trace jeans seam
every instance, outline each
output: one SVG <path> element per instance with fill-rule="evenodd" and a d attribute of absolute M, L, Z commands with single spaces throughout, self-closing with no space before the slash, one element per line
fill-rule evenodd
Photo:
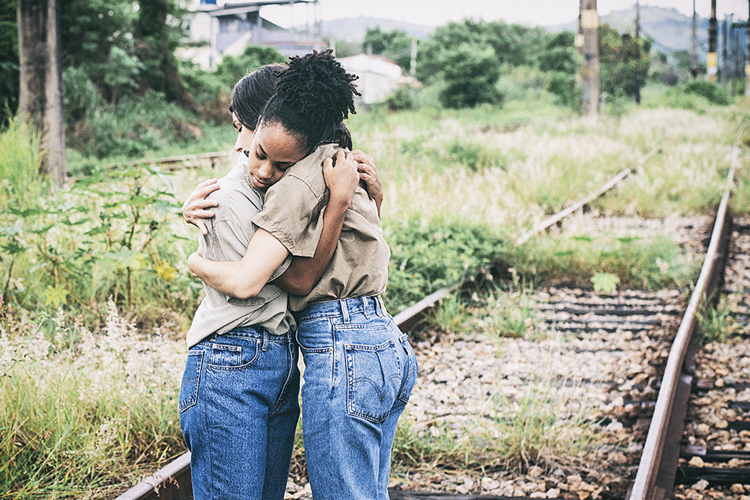
<path fill-rule="evenodd" d="M 286 379 L 279 394 L 279 396 L 275 402 L 269 414 L 269 417 L 275 415 L 286 395 L 287 390 L 290 382 L 293 376 L 296 364 L 294 363 L 293 344 L 290 344 L 287 350 L 289 354 L 288 358 L 289 366 Z"/>

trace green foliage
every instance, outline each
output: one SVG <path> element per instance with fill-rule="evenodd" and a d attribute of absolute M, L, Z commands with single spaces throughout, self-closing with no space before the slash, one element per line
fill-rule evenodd
<path fill-rule="evenodd" d="M 168 103 L 162 94 L 148 90 L 143 96 L 130 96 L 123 99 L 115 105 L 106 106 L 87 116 L 82 122 L 78 122 L 68 136 L 68 144 L 86 156 L 101 158 L 112 156 L 123 157 L 135 157 L 142 156 L 148 151 L 153 151 L 165 148 L 174 143 L 183 143 L 202 138 L 201 128 L 193 124 L 196 120 L 194 115 L 173 103 Z"/>
<path fill-rule="evenodd" d="M 378 25 L 374 29 L 368 28 L 362 45 L 363 50 L 367 49 L 368 45 L 372 45 L 372 54 L 381 55 L 395 61 L 405 70 L 409 69 L 411 57 L 411 49 L 412 39 L 408 34 L 401 30 L 396 29 L 389 32 L 382 31 Z"/>
<path fill-rule="evenodd" d="M 0 211 L 10 206 L 17 208 L 23 208 L 39 194 L 41 156 L 39 152 L 39 146 L 41 139 L 40 133 L 17 118 L 11 118 L 7 127 L 0 134 Z"/>
<path fill-rule="evenodd" d="M 481 328 L 491 334 L 500 337 L 523 338 L 534 332 L 535 311 L 536 307 L 529 298 L 531 290 L 526 288 L 522 288 L 515 290 L 501 291 L 490 297 L 484 310 L 486 314 L 481 323 Z"/>
<path fill-rule="evenodd" d="M 495 85 L 500 75 L 500 66 L 493 48 L 489 46 L 483 47 L 466 43 L 462 43 L 456 47 L 441 54 L 442 72 L 446 85 L 440 93 L 440 99 L 443 106 L 450 108 L 474 107 L 479 104 L 484 103 L 498 105 L 502 104 L 503 96 Z"/>
<path fill-rule="evenodd" d="M 443 299 L 440 304 L 436 309 L 430 319 L 430 323 L 437 329 L 442 332 L 460 332 L 464 327 L 468 316 L 461 301 L 460 292 L 454 292 Z"/>
<path fill-rule="evenodd" d="M 646 38 L 638 41 L 629 34 L 620 35 L 617 31 L 604 24 L 600 29 L 600 62 L 601 90 L 615 97 L 635 95 L 635 75 L 639 68 L 642 76 L 641 85 L 645 85 L 650 65 L 650 52 L 652 44 L 651 40 Z M 640 49 L 640 63 L 637 55 Z"/>
<path fill-rule="evenodd" d="M 386 98 L 386 105 L 390 111 L 399 111 L 413 109 L 416 104 L 416 95 L 417 91 L 410 85 L 402 85 Z"/>
<path fill-rule="evenodd" d="M 576 71 L 576 50 L 574 44 L 574 39 L 575 35 L 572 32 L 564 31 L 553 36 L 547 45 L 546 50 L 542 51 L 539 56 L 539 67 L 542 71 L 563 73 L 571 75 L 574 75 Z"/>
<path fill-rule="evenodd" d="M 698 324 L 706 342 L 726 342 L 732 334 L 735 327 L 732 323 L 731 312 L 724 302 L 717 307 L 712 307 L 706 303 L 697 314 Z"/>
<path fill-rule="evenodd" d="M 0 129 L 4 126 L 17 108 L 18 104 L 19 84 L 19 71 L 17 30 L 17 17 L 16 0 L 0 0 Z"/>
<path fill-rule="evenodd" d="M 504 64 L 512 66 L 535 65 L 537 57 L 548 43 L 548 34 L 541 28 L 530 28 L 516 24 L 507 24 L 501 21 L 489 22 L 466 19 L 462 22 L 452 22 L 437 28 L 432 34 L 429 41 L 420 47 L 417 69 L 419 80 L 427 82 L 438 80 L 444 68 L 445 58 L 444 53 L 452 51 L 461 44 L 467 44 L 481 51 L 489 47 L 494 49 L 497 66 Z"/>
<path fill-rule="evenodd" d="M 561 72 L 555 72 L 550 74 L 547 90 L 558 98 L 560 103 L 579 110 L 581 98 L 577 88 L 575 75 Z"/>
<path fill-rule="evenodd" d="M 123 484 L 133 483 L 184 450 L 175 400 L 179 387 L 179 376 L 175 369 L 184 354 L 175 349 L 173 342 L 154 336 L 140 336 L 127 321 L 110 308 L 103 331 L 95 335 L 77 323 L 67 324 L 61 314 L 51 318 L 52 332 L 47 337 L 40 325 L 23 325 L 22 332 L 0 335 L 0 488 L 3 497 L 24 500 L 39 499 L 112 498 L 121 493 Z"/>
<path fill-rule="evenodd" d="M 706 80 L 693 80 L 683 85 L 683 90 L 685 93 L 698 95 L 708 100 L 710 103 L 720 105 L 729 105 L 731 101 L 730 95 L 725 88 L 713 82 Z"/>
<path fill-rule="evenodd" d="M 63 94 L 63 104 L 65 112 L 65 118 L 66 124 L 70 127 L 90 116 L 101 108 L 103 102 L 96 86 L 83 68 L 69 67 L 62 72 Z"/>
<path fill-rule="evenodd" d="M 390 310 L 397 312 L 443 287 L 459 283 L 468 275 L 472 275 L 482 266 L 488 266 L 504 240 L 484 226 L 468 224 L 464 221 L 450 221 L 409 219 L 401 222 L 397 225 L 388 225 L 385 229 L 385 235 L 391 249 L 391 258 L 389 264 L 389 283 L 385 298 L 387 306 Z"/>
<path fill-rule="evenodd" d="M 620 281 L 619 277 L 613 274 L 597 272 L 591 279 L 595 291 L 610 294 L 617 292 L 617 286 Z"/>
<path fill-rule="evenodd" d="M 176 315 L 193 313 L 198 292 L 183 264 L 184 255 L 179 254 L 178 239 L 169 228 L 179 206 L 172 193 L 164 189 L 166 180 L 159 171 L 146 168 L 130 169 L 124 168 L 80 180 L 59 197 L 41 198 L 24 210 L 9 205 L 3 214 L 3 224 L 0 230 L 0 258 L 16 264 L 3 271 L 4 301 L 8 306 L 38 313 L 62 308 L 66 311 L 72 311 L 90 325 L 98 325 L 102 320 L 102 308 L 109 298 L 121 307 L 138 312 L 140 317 L 146 319 L 171 311 Z"/>

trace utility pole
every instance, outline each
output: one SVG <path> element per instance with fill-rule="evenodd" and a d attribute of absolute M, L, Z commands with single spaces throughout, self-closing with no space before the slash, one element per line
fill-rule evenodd
<path fill-rule="evenodd" d="M 695 0 L 693 0 L 693 6 L 692 29 L 692 43 L 691 54 L 692 58 L 691 63 L 691 75 L 694 80 L 697 76 L 698 72 L 697 51 L 697 15 L 695 5 Z"/>
<path fill-rule="evenodd" d="M 581 3 L 582 9 L 580 13 L 581 25 L 584 37 L 582 79 L 582 116 L 597 119 L 598 115 L 600 84 L 599 59 L 599 21 L 596 0 L 583 0 Z"/>
<path fill-rule="evenodd" d="M 417 51 L 418 49 L 417 44 L 417 40 L 414 36 L 412 39 L 411 46 L 410 70 L 410 74 L 412 77 L 416 77 L 416 67 Z"/>
<path fill-rule="evenodd" d="M 709 22 L 709 48 L 707 58 L 707 78 L 709 81 L 716 82 L 717 76 L 718 55 L 717 50 L 717 38 L 718 24 L 716 16 L 716 0 L 711 0 L 711 16 Z"/>
<path fill-rule="evenodd" d="M 636 0 L 635 36 L 636 50 L 636 61 L 635 84 L 635 100 L 636 104 L 641 104 L 641 61 L 640 38 L 640 7 L 639 0 Z"/>
<path fill-rule="evenodd" d="M 722 37 L 723 42 L 722 55 L 723 62 L 721 76 L 721 80 L 724 85 L 726 85 L 728 81 L 729 77 L 728 50 L 727 46 L 728 40 L 727 36 L 728 26 L 727 16 L 726 14 L 723 22 Z"/>
<path fill-rule="evenodd" d="M 745 96 L 750 96 L 750 0 L 749 1 L 748 19 L 746 27 L 746 41 L 745 66 Z"/>

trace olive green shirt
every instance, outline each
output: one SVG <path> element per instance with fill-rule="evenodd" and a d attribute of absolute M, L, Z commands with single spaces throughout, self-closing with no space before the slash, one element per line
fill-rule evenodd
<path fill-rule="evenodd" d="M 293 311 L 301 311 L 309 303 L 342 298 L 379 295 L 386 290 L 390 251 L 384 239 L 376 205 L 360 182 L 345 216 L 342 231 L 332 258 L 322 277 L 307 296 L 289 295 L 289 308 Z M 329 195 L 325 182 L 322 166 L 323 160 L 332 156 L 339 148 L 331 143 L 319 147 L 311 154 L 288 169 L 283 177 L 267 190 L 263 210 L 253 217 L 253 223 L 275 236 L 294 257 L 313 257 L 320 239 L 323 227 L 323 214 Z"/>
<path fill-rule="evenodd" d="M 199 236 L 199 250 L 205 258 L 215 261 L 240 261 L 244 257 L 248 244 L 256 229 L 250 220 L 263 208 L 264 194 L 254 189 L 250 183 L 246 157 L 241 155 L 234 169 L 219 181 L 220 189 L 209 194 L 207 198 L 218 200 L 218 205 L 213 210 L 215 214 L 214 218 L 204 219 L 209 233 Z M 204 284 L 205 296 L 197 310 L 187 336 L 187 344 L 191 347 L 213 333 L 223 334 L 237 327 L 255 325 L 262 327 L 274 334 L 285 334 L 295 323 L 287 308 L 287 292 L 272 284 L 266 284 L 256 296 L 244 300 L 225 295 Z M 290 265 L 292 257 L 288 257 L 273 274 L 269 282 L 279 277 Z"/>

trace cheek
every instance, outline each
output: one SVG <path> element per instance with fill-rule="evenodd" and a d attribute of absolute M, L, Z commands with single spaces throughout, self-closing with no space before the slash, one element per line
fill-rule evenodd
<path fill-rule="evenodd" d="M 250 150 L 253 140 L 253 136 L 254 136 L 253 132 L 248 129 L 243 127 L 242 131 L 238 134 L 237 143 L 242 149 L 246 150 Z"/>

